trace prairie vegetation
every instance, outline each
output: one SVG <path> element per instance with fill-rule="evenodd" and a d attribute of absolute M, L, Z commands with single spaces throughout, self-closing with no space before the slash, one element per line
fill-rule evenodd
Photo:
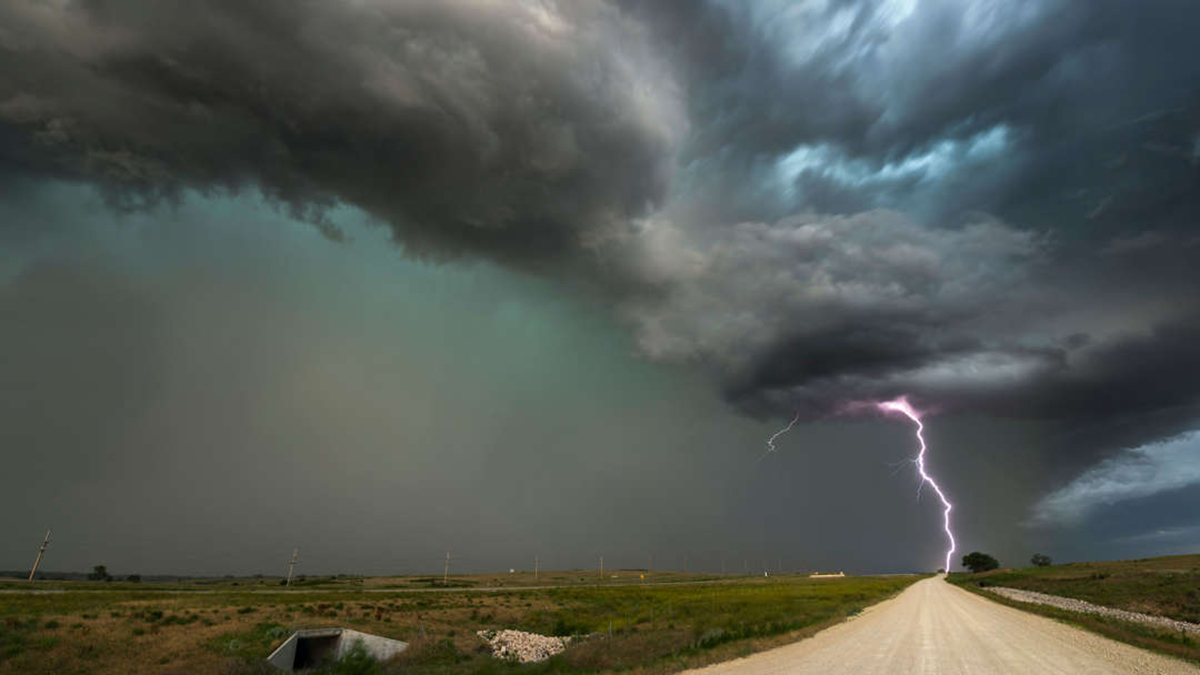
<path fill-rule="evenodd" d="M 854 577 L 814 580 L 799 576 L 713 578 L 706 575 L 654 574 L 652 584 L 577 585 L 564 588 L 478 590 L 503 585 L 504 575 L 451 578 L 450 590 L 419 590 L 428 578 L 390 578 L 323 581 L 324 587 L 285 590 L 272 580 L 243 580 L 213 584 L 53 583 L 62 593 L 0 595 L 0 673 L 268 673 L 261 661 L 297 627 L 343 626 L 410 642 L 410 648 L 390 664 L 366 665 L 362 672 L 444 673 L 533 673 L 625 671 L 663 674 L 796 640 L 898 592 L 921 577 Z M 522 666 L 493 660 L 476 630 L 513 628 L 546 634 L 591 636 L 546 662 Z M 557 572 L 540 575 L 543 584 L 556 577 L 597 582 L 595 573 Z M 658 583 L 663 578 L 696 583 Z"/>

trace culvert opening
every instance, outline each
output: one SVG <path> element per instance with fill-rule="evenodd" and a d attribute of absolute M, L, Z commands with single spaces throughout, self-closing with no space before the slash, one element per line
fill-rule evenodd
<path fill-rule="evenodd" d="M 325 636 L 298 637 L 297 640 L 295 656 L 292 665 L 292 670 L 299 670 L 318 667 L 326 663 L 336 660 L 341 634 Z"/>
<path fill-rule="evenodd" d="M 268 663 L 283 671 L 289 672 L 310 670 L 341 659 L 357 644 L 361 644 L 363 649 L 373 658 L 379 661 L 385 661 L 405 650 L 408 645 L 401 641 L 343 628 L 300 629 L 282 643 L 267 659 Z"/>

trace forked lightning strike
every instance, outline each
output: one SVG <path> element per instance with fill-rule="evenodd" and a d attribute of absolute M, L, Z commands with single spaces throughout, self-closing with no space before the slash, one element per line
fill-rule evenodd
<path fill-rule="evenodd" d="M 949 573 L 952 554 L 956 549 L 956 543 L 950 525 L 950 514 L 952 506 L 937 483 L 926 471 L 925 464 L 926 443 L 923 437 L 923 425 L 918 412 L 912 408 L 905 396 L 891 401 L 875 403 L 877 407 L 884 412 L 899 412 L 911 420 L 916 426 L 916 436 L 919 443 L 920 449 L 915 461 L 923 483 L 928 483 L 936 493 L 944 506 L 944 529 L 951 545 L 946 553 L 944 570 Z"/>

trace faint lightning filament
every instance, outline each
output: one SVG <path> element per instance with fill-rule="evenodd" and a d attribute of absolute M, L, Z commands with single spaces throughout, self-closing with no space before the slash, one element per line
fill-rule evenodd
<path fill-rule="evenodd" d="M 771 436 L 767 441 L 767 453 L 776 452 L 776 447 L 773 442 L 780 436 L 791 430 L 798 421 L 800 415 L 798 411 L 795 416 L 788 425 Z"/>

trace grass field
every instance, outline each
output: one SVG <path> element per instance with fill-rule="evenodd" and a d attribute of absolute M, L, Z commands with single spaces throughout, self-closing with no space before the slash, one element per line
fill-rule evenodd
<path fill-rule="evenodd" d="M 427 590 L 515 588 L 561 586 L 619 585 L 646 581 L 644 570 L 608 570 L 601 576 L 594 570 L 568 570 L 564 571 L 521 571 L 510 573 L 451 575 L 445 585 L 442 576 L 391 576 L 369 577 L 354 575 L 322 576 L 299 576 L 292 580 L 291 588 L 330 591 L 361 590 Z M 259 577 L 200 578 L 166 582 L 130 582 L 117 579 L 105 582 L 65 581 L 48 580 L 35 583 L 37 589 L 103 590 L 122 589 L 136 590 L 203 591 L 225 591 L 245 589 L 268 590 L 283 584 L 280 577 Z M 730 576 L 669 571 L 655 571 L 649 577 L 655 584 L 680 581 L 693 582 L 734 578 Z M 23 578 L 7 578 L 0 576 L 0 590 L 25 590 L 31 588 Z"/>
<path fill-rule="evenodd" d="M 733 577 L 655 573 L 647 585 L 636 572 L 616 572 L 601 582 L 594 572 L 541 573 L 538 583 L 561 588 L 523 588 L 533 584 L 532 575 L 479 575 L 451 578 L 451 588 L 441 593 L 440 577 L 306 579 L 299 588 L 284 590 L 273 580 L 251 579 L 163 584 L 48 582 L 38 586 L 53 593 L 0 595 L 0 673 L 266 673 L 261 660 L 297 627 L 343 626 L 410 642 L 410 649 L 378 672 L 417 673 L 532 673 L 624 671 L 638 673 L 664 673 L 745 654 L 798 639 L 900 591 L 921 577 L 857 577 L 811 580 L 801 576 Z M 554 635 L 593 635 L 547 662 L 522 666 L 494 661 L 474 631 L 509 627 Z"/>
<path fill-rule="evenodd" d="M 1200 624 L 1200 554 L 1121 561 L 1075 563 L 1038 568 L 1004 569 L 977 574 L 956 573 L 949 576 L 950 581 L 1005 604 L 1072 623 L 1112 638 L 1200 663 L 1200 642 L 1196 636 L 1106 617 L 1087 615 L 1044 606 L 1015 602 L 987 592 L 987 586 L 1001 586 L 1028 590 L 1084 600 L 1095 604 L 1186 621 Z"/>

